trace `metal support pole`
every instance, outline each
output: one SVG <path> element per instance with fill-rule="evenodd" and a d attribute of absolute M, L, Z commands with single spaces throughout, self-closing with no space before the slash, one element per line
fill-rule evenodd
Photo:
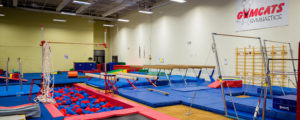
<path fill-rule="evenodd" d="M 262 43 L 261 38 L 258 38 L 260 44 L 260 48 L 263 59 L 263 63 L 265 68 L 265 82 L 264 87 L 265 85 L 264 92 L 264 96 L 263 109 L 262 120 L 265 120 L 266 102 L 267 102 L 266 98 L 267 100 L 267 88 L 270 83 L 270 78 L 267 73 L 268 72 L 267 69 L 268 69 L 267 67 L 267 63 L 266 63 L 267 61 L 265 53 L 267 51 L 264 51 Z M 270 90 L 271 92 L 271 89 Z"/>
<path fill-rule="evenodd" d="M 292 60 L 293 69 L 294 73 L 294 77 L 295 77 L 296 84 L 298 84 L 297 73 L 297 71 L 295 65 L 294 60 Z M 290 50 L 291 59 L 294 59 L 293 55 L 293 51 L 291 45 L 291 43 L 288 43 Z"/>
<path fill-rule="evenodd" d="M 41 28 L 41 43 L 42 53 L 42 57 L 41 55 L 42 59 L 42 79 L 44 75 L 43 76 L 44 70 L 44 45 L 43 47 L 44 41 L 44 28 L 42 24 L 40 28 Z M 41 84 L 43 84 L 42 82 Z"/>
<path fill-rule="evenodd" d="M 8 72 L 9 74 L 9 62 L 10 58 L 8 56 L 6 67 L 6 91 L 8 91 L 8 89 L 9 77 Z"/>
<path fill-rule="evenodd" d="M 264 53 L 265 51 L 265 56 L 266 60 L 268 60 L 265 68 L 266 68 L 265 72 L 266 71 L 265 73 L 268 79 L 267 85 L 268 84 L 270 88 L 270 95 L 273 100 L 273 93 L 272 89 L 271 80 L 269 76 L 270 72 L 269 66 L 268 53 L 267 48 L 266 41 L 264 41 L 264 51 L 265 49 Z M 264 62 L 266 62 L 265 60 Z M 262 54 L 263 56 L 263 53 Z"/>
<path fill-rule="evenodd" d="M 200 79 L 201 73 L 202 73 L 202 69 L 201 68 L 198 74 L 197 78 Z"/>
<path fill-rule="evenodd" d="M 168 75 L 165 71 L 165 70 L 164 68 L 164 72 L 168 81 L 169 81 L 169 86 L 172 86 L 172 83 L 169 76 Z"/>
<path fill-rule="evenodd" d="M 215 82 L 215 79 L 213 77 L 215 70 L 216 69 L 213 69 L 211 75 L 209 75 L 209 77 L 211 81 L 211 82 Z"/>
<path fill-rule="evenodd" d="M 224 91 L 222 76 L 221 70 L 220 66 L 218 53 L 216 47 L 215 37 L 213 37 L 217 34 L 216 33 L 212 33 L 212 41 L 213 39 L 212 50 L 213 50 L 215 54 L 217 67 L 218 71 L 218 75 L 219 73 L 218 77 L 220 81 L 221 88 L 223 101 L 225 113 L 225 117 L 226 116 L 228 115 L 226 103 Z"/>
<path fill-rule="evenodd" d="M 23 85 L 22 76 L 22 69 L 21 60 L 22 59 L 18 58 L 19 68 L 19 82 L 21 87 L 21 91 L 23 89 Z"/>
<path fill-rule="evenodd" d="M 182 75 L 183 82 L 184 81 L 186 87 L 187 83 L 185 77 L 187 73 L 187 68 L 184 75 Z M 181 69 L 178 70 L 181 72 Z"/>
<path fill-rule="evenodd" d="M 169 76 L 170 75 L 172 75 L 173 68 L 172 70 L 171 68 Z"/>

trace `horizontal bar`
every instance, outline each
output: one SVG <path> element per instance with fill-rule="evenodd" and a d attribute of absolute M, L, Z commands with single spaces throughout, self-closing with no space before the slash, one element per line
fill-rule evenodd
<path fill-rule="evenodd" d="M 246 36 L 237 35 L 225 34 L 213 33 L 213 35 L 226 36 L 235 37 L 246 38 L 259 39 L 260 39 L 260 37 L 256 37 Z"/>
<path fill-rule="evenodd" d="M 279 43 L 285 44 L 289 44 L 291 43 L 278 41 L 268 40 L 263 40 L 266 42 L 270 42 Z"/>
<path fill-rule="evenodd" d="M 295 61 L 299 59 L 274 59 L 270 58 L 267 60 L 271 61 L 269 60 L 288 60 Z"/>
<path fill-rule="evenodd" d="M 68 42 L 54 42 L 48 41 L 48 43 L 57 44 L 72 44 L 85 45 L 103 45 L 103 43 L 82 43 Z"/>

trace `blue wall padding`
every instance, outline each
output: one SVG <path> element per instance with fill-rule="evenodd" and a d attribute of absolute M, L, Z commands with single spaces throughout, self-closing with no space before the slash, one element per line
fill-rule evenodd
<path fill-rule="evenodd" d="M 295 88 L 291 88 L 283 87 L 281 88 L 280 86 L 272 86 L 272 91 L 274 95 L 284 95 L 282 91 L 282 89 L 284 90 L 285 94 L 289 94 L 296 95 L 297 93 L 297 89 Z M 257 91 L 257 93 L 260 93 L 261 92 L 261 88 L 258 88 Z M 268 87 L 268 92 L 266 93 L 270 94 L 270 91 Z M 264 91 L 264 88 L 263 89 Z"/>
<path fill-rule="evenodd" d="M 74 65 L 74 69 L 75 71 L 79 71 L 83 70 L 84 71 L 90 71 L 94 69 L 97 69 L 97 64 L 93 62 L 88 62 L 84 63 L 80 62 L 76 63 L 75 61 Z"/>
<path fill-rule="evenodd" d="M 114 65 L 118 65 L 118 63 L 116 62 L 111 62 L 105 65 L 107 65 L 107 71 L 111 71 L 115 69 L 114 68 L 113 69 Z"/>
<path fill-rule="evenodd" d="M 31 85 L 23 85 L 23 87 L 21 91 L 21 86 L 19 85 L 9 85 L 8 87 L 8 91 L 6 91 L 6 86 L 0 86 L 0 96 L 6 96 L 21 95 L 25 95 L 30 93 L 30 89 Z M 39 93 L 37 92 L 41 89 L 40 88 L 39 86 L 34 84 L 33 87 L 32 93 L 34 94 L 35 93 Z"/>

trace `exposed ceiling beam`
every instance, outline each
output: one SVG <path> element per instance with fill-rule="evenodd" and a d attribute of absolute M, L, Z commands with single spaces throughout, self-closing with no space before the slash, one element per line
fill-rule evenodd
<path fill-rule="evenodd" d="M 139 1 L 137 0 L 132 0 L 126 1 L 126 0 L 122 2 L 122 4 L 110 10 L 109 10 L 103 14 L 101 15 L 104 17 L 111 15 L 124 9 L 135 4 L 137 4 L 135 3 Z"/>
<path fill-rule="evenodd" d="M 13 0 L 13 6 L 16 7 L 18 6 L 18 0 Z"/>
<path fill-rule="evenodd" d="M 70 2 L 73 0 L 64 0 L 57 6 L 56 11 L 59 12 Z"/>
<path fill-rule="evenodd" d="M 82 12 L 91 6 L 92 5 L 84 5 L 82 6 L 78 9 L 76 11 L 77 14 Z M 88 0 L 89 3 L 91 3 L 95 0 Z"/>
<path fill-rule="evenodd" d="M 100 17 L 96 16 L 84 15 L 80 14 L 76 14 L 76 16 L 87 18 L 99 20 L 114 21 L 116 21 L 116 19 L 112 18 Z M 38 9 L 26 8 L 17 7 L 20 9 L 26 10 L 29 11 L 40 12 L 47 13 L 56 14 L 60 14 L 61 16 L 61 13 L 56 11 L 42 10 Z"/>

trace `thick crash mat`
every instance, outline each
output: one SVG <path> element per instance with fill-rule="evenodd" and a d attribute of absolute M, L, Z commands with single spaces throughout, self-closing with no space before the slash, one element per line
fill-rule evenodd
<path fill-rule="evenodd" d="M 242 87 L 242 80 L 223 80 L 223 87 Z M 220 88 L 221 86 L 220 81 L 218 80 L 214 82 L 207 86 L 207 87 L 214 88 Z"/>
<path fill-rule="evenodd" d="M 296 112 L 297 98 L 297 96 L 295 95 L 288 95 L 284 96 L 275 96 L 273 99 L 273 108 L 285 111 L 294 112 Z"/>

